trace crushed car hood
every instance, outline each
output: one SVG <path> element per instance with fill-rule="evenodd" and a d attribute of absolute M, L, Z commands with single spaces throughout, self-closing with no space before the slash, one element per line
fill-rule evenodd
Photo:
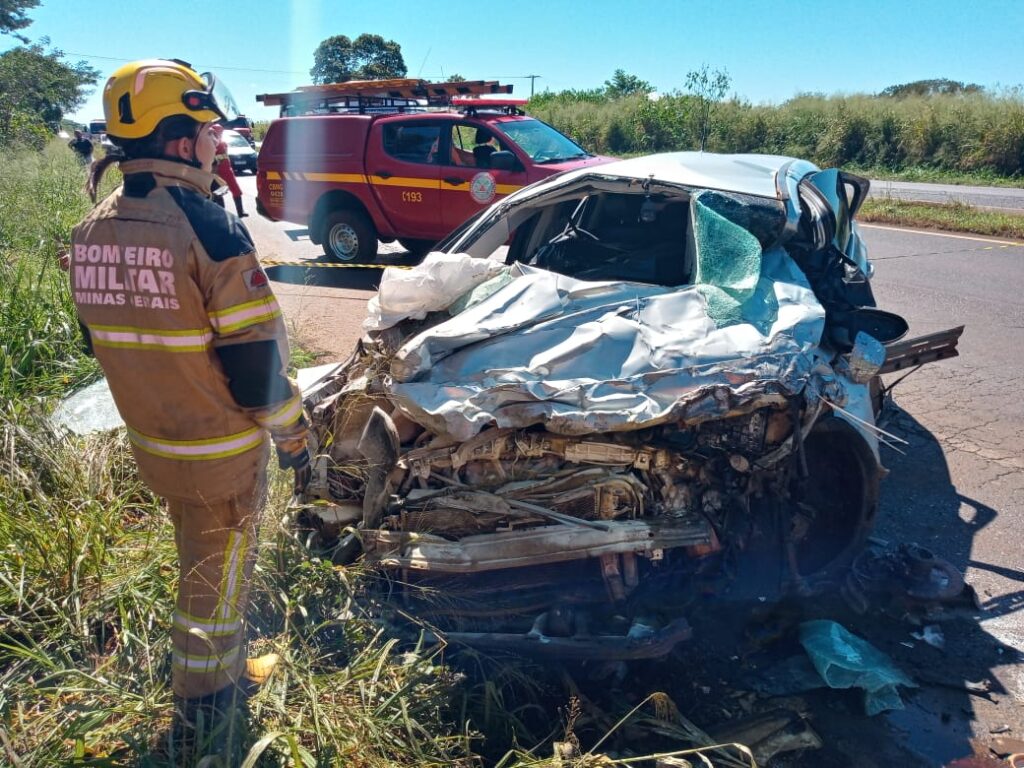
<path fill-rule="evenodd" d="M 708 298 L 701 285 L 673 288 L 622 282 L 589 282 L 516 263 L 488 281 L 485 269 L 477 272 L 485 298 L 411 338 L 398 349 L 392 361 L 389 396 L 414 421 L 459 440 L 467 440 L 488 425 L 517 428 L 544 423 L 550 431 L 569 435 L 640 429 L 669 421 L 699 422 L 747 411 L 801 392 L 811 400 L 822 394 L 840 404 L 845 400 L 841 385 L 818 348 L 826 315 L 800 270 L 781 248 L 764 253 L 761 273 L 738 322 L 720 323 L 711 317 Z M 431 257 L 413 271 L 386 271 L 380 296 L 399 296 L 395 281 L 416 287 L 423 305 L 432 307 L 422 274 L 450 267 L 451 256 L 436 261 Z"/>

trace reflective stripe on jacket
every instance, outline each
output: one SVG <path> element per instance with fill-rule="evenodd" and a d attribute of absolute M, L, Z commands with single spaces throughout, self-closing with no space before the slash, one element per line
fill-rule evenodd
<path fill-rule="evenodd" d="M 188 501 L 214 501 L 232 496 L 251 484 L 253 468 L 265 460 L 267 430 L 275 440 L 293 440 L 306 432 L 299 393 L 285 375 L 289 350 L 281 311 L 259 263 L 249 233 L 236 215 L 212 203 L 208 195 L 215 176 L 184 164 L 160 160 L 137 160 L 120 164 L 126 182 L 102 202 L 75 228 L 72 238 L 70 274 L 74 302 L 125 423 L 144 480 L 158 494 Z"/>

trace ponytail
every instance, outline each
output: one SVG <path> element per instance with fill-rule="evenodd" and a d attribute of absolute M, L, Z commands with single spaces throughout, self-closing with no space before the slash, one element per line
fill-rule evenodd
<path fill-rule="evenodd" d="M 86 191 L 93 203 L 97 203 L 97 195 L 99 186 L 103 176 L 110 165 L 117 163 L 124 159 L 122 155 L 113 152 L 109 152 L 102 158 L 94 162 L 91 168 L 89 176 L 86 183 Z"/>
<path fill-rule="evenodd" d="M 188 115 L 173 115 L 160 121 L 154 131 L 147 136 L 139 139 L 118 139 L 110 137 L 111 141 L 116 145 L 117 151 L 107 153 L 104 157 L 93 164 L 86 186 L 86 191 L 94 204 L 97 200 L 97 196 L 100 183 L 105 172 L 112 164 L 130 160 L 148 158 L 160 159 L 165 157 L 164 148 L 167 142 L 186 137 L 195 139 L 202 124 Z"/>

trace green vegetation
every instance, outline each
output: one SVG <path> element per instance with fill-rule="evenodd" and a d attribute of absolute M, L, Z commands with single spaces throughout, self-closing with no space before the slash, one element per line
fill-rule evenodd
<path fill-rule="evenodd" d="M 314 51 L 314 67 L 309 71 L 314 83 L 345 82 L 351 80 L 373 80 L 405 77 L 407 70 L 401 51 L 401 46 L 393 40 L 386 40 L 380 35 L 364 33 L 352 40 L 345 35 L 336 35 L 323 40 Z"/>
<path fill-rule="evenodd" d="M 59 130 L 64 114 L 73 111 L 84 101 L 86 87 L 95 83 L 99 73 L 83 62 L 73 65 L 64 63 L 62 51 L 56 50 L 47 53 L 40 44 L 16 47 L 0 54 L 0 128 L 0 147 L 19 145 L 42 149 L 53 133 Z"/>
<path fill-rule="evenodd" d="M 0 325 L 4 329 L 0 347 L 0 401 L 6 402 L 19 397 L 37 397 L 58 394 L 96 372 L 96 365 L 82 355 L 80 336 L 65 275 L 59 270 L 58 255 L 66 245 L 72 225 L 88 210 L 88 201 L 84 194 L 85 170 L 61 142 L 54 142 L 45 153 L 0 151 L 0 162 L 5 170 L 0 176 Z"/>
<path fill-rule="evenodd" d="M 0 310 L 2 314 L 3 388 L 0 399 L 0 705 L 0 763 L 27 766 L 49 766 L 92 758 L 95 765 L 159 765 L 159 736 L 170 722 L 169 627 L 176 576 L 173 533 L 159 501 L 140 482 L 123 431 L 81 438 L 57 433 L 46 418 L 55 398 L 97 374 L 96 364 L 81 353 L 66 274 L 60 271 L 57 257 L 73 223 L 89 208 L 81 189 L 86 173 L 66 148 L 55 142 L 46 153 L 0 151 Z M 287 485 L 279 475 L 269 510 L 254 597 L 253 635 L 256 648 L 281 652 L 285 664 L 253 702 L 257 730 L 252 740 L 270 753 L 290 756 L 263 764 L 326 764 L 377 766 L 468 765 L 469 736 L 452 727 L 444 717 L 453 675 L 436 664 L 435 653 L 413 648 L 402 649 L 349 607 L 358 577 L 309 556 L 288 530 L 277 525 L 286 506 Z"/>
<path fill-rule="evenodd" d="M 968 172 L 958 172 L 918 166 L 894 170 L 882 167 L 861 167 L 854 165 L 847 165 L 843 169 L 871 179 L 925 183 L 1005 187 L 1019 187 L 1024 185 L 1024 178 L 998 176 L 989 171 Z"/>
<path fill-rule="evenodd" d="M 253 121 L 252 129 L 253 133 L 253 137 L 255 141 L 263 141 L 269 128 L 270 121 L 266 120 L 260 120 L 256 121 Z"/>
<path fill-rule="evenodd" d="M 1009 238 L 1024 239 L 1024 215 L 991 211 L 959 203 L 944 204 L 911 202 L 887 198 L 868 199 L 863 205 L 857 217 L 861 221 L 889 224 L 908 227 L 927 228 Z"/>
<path fill-rule="evenodd" d="M 41 44 L 33 44 L 20 32 L 32 23 L 27 11 L 39 5 L 39 0 L 0 0 L 0 36 L 10 36 L 23 44 L 0 53 L 0 147 L 25 146 L 42 149 L 53 133 L 60 129 L 64 113 L 73 111 L 84 101 L 85 89 L 96 82 L 99 73 L 84 62 L 73 64 L 66 63 L 60 50 L 45 51 L 42 44 L 49 44 L 45 37 Z"/>
<path fill-rule="evenodd" d="M 1017 180 L 1024 174 L 1024 96 L 1017 90 L 997 95 L 975 92 L 900 97 L 800 95 L 780 105 L 755 105 L 735 98 L 715 102 L 705 147 L 710 151 L 774 153 L 806 158 L 823 167 L 887 169 L 893 173 L 913 171 Z M 701 109 L 708 104 L 699 93 L 674 92 L 653 100 L 643 93 L 612 99 L 601 90 L 538 94 L 529 104 L 530 113 L 554 125 L 590 150 L 615 155 L 697 149 L 701 143 Z"/>

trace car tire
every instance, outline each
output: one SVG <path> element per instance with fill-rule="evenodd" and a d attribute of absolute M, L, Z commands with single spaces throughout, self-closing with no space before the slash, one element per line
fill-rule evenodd
<path fill-rule="evenodd" d="M 878 508 L 880 475 L 878 464 L 870 448 L 854 427 L 840 418 L 832 416 L 820 419 L 805 440 L 804 448 L 809 475 L 799 493 L 794 489 L 794 498 L 802 498 L 803 508 L 815 511 L 815 516 L 807 522 L 804 539 L 797 543 L 796 554 L 800 574 L 811 582 L 826 583 L 841 580 L 848 566 L 863 548 L 873 528 Z"/>
<path fill-rule="evenodd" d="M 340 262 L 372 263 L 375 259 L 377 252 L 377 234 L 371 221 L 363 212 L 351 209 L 339 209 L 329 213 L 324 220 L 322 243 L 326 255 Z"/>
<path fill-rule="evenodd" d="M 417 239 L 399 238 L 398 243 L 410 254 L 417 257 L 422 256 L 429 252 L 437 242 L 430 240 Z"/>

